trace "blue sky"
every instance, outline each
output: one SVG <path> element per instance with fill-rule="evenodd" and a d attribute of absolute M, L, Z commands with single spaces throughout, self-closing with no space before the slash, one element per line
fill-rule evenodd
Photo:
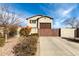
<path fill-rule="evenodd" d="M 13 8 L 13 12 L 14 10 L 17 14 L 21 14 L 24 19 L 25 19 L 32 16 L 40 14 L 40 15 L 44 15 L 49 16 L 53 18 L 54 18 L 54 26 L 55 28 L 64 27 L 64 25 L 62 25 L 62 22 L 66 20 L 65 19 L 72 17 L 76 17 L 79 18 L 79 4 L 73 3 L 67 4 L 69 3 L 12 3 L 14 4 L 10 3 L 11 4 L 6 4 L 11 6 L 11 11 Z"/>

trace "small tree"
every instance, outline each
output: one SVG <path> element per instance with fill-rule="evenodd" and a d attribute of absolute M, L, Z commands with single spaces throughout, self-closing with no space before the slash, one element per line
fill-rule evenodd
<path fill-rule="evenodd" d="M 0 16 L 0 26 L 4 27 L 4 29 L 3 29 L 5 41 L 7 42 L 7 37 L 9 30 L 9 28 L 13 26 L 18 26 L 16 25 L 20 24 L 20 19 L 16 16 L 15 12 L 10 12 L 9 6 L 5 5 L 1 5 L 0 10 L 1 11 Z"/>
<path fill-rule="evenodd" d="M 13 26 L 9 28 L 9 37 L 12 37 L 16 35 L 17 33 L 17 31 L 18 27 L 14 26 Z"/>

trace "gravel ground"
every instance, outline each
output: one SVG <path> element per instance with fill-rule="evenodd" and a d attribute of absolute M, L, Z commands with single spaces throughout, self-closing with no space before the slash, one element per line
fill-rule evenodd
<path fill-rule="evenodd" d="M 13 48 L 18 42 L 18 38 L 17 37 L 13 37 L 13 38 L 8 39 L 8 43 L 7 41 L 3 47 L 0 47 L 0 56 L 14 56 L 13 49 Z"/>

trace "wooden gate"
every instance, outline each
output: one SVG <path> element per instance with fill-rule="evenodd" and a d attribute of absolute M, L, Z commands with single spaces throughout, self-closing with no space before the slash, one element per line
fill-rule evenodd
<path fill-rule="evenodd" d="M 60 30 L 58 29 L 39 29 L 39 35 L 42 36 L 60 36 Z"/>

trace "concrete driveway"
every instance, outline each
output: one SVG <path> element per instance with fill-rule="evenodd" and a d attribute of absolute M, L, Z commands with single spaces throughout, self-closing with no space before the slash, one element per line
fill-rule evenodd
<path fill-rule="evenodd" d="M 40 37 L 39 40 L 40 43 L 39 46 L 38 50 L 39 48 L 39 53 L 37 53 L 41 56 L 72 56 L 79 55 L 79 43 L 69 41 L 65 39 L 63 39 L 59 37 Z"/>

